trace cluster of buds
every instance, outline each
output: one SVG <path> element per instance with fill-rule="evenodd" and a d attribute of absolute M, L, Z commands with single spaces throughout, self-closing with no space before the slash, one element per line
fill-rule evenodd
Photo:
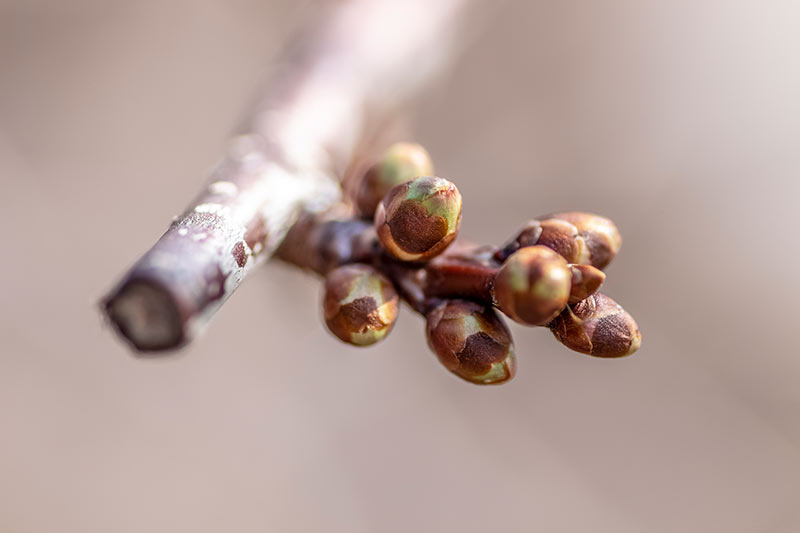
<path fill-rule="evenodd" d="M 415 143 L 395 143 L 361 178 L 345 217 L 340 210 L 333 216 L 312 218 L 299 222 L 287 237 L 281 258 L 312 269 L 326 277 L 323 301 L 325 323 L 333 334 L 343 341 L 360 347 L 380 341 L 392 330 L 401 297 L 412 309 L 425 316 L 427 342 L 442 364 L 454 374 L 475 384 L 495 384 L 507 381 L 515 375 L 516 363 L 512 336 L 499 313 L 525 326 L 546 326 L 562 344 L 575 351 L 599 357 L 620 357 L 632 354 L 640 347 L 641 336 L 633 318 L 609 297 L 597 292 L 605 279 L 604 269 L 620 249 L 621 237 L 614 223 L 602 216 L 577 212 L 555 213 L 531 221 L 503 247 L 470 245 L 457 238 L 461 218 L 462 198 L 456 186 L 444 178 L 432 176 L 433 167 L 428 151 Z"/>

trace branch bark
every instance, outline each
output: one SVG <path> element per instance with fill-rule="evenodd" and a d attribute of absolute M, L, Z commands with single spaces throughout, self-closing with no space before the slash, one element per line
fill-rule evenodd
<path fill-rule="evenodd" d="M 223 157 L 204 188 L 149 251 L 135 263 L 101 304 L 110 324 L 138 352 L 154 352 L 179 348 L 190 341 L 239 285 L 251 269 L 271 256 L 301 212 L 322 212 L 340 200 L 339 173 L 351 158 L 368 122 L 400 103 L 442 67 L 454 48 L 456 20 L 466 0 L 353 0 L 335 5 L 299 35 L 287 51 L 240 134 L 232 138 Z"/>

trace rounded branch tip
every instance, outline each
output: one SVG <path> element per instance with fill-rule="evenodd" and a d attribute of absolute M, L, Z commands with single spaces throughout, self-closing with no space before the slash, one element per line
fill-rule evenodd
<path fill-rule="evenodd" d="M 324 286 L 323 307 L 325 322 L 329 330 L 341 340 L 352 345 L 361 346 L 371 345 L 385 338 L 391 330 L 397 318 L 399 298 L 391 282 L 383 275 L 371 266 L 358 264 L 351 264 L 336 268 L 327 275 Z"/>
<path fill-rule="evenodd" d="M 153 282 L 142 280 L 130 280 L 120 287 L 101 304 L 107 318 L 118 334 L 131 344 L 136 351 L 135 355 L 147 355 L 154 352 L 179 348 L 187 341 L 180 310 L 173 296 L 163 287 Z"/>
<path fill-rule="evenodd" d="M 419 144 L 408 142 L 399 142 L 390 146 L 378 161 L 369 168 L 359 184 L 356 194 L 355 202 L 358 213 L 362 216 L 372 218 L 381 199 L 394 187 L 421 176 L 429 176 L 434 174 L 433 162 L 427 150 Z"/>
<path fill-rule="evenodd" d="M 426 333 L 429 346 L 444 366 L 450 371 L 464 380 L 477 384 L 497 384 L 505 382 L 513 378 L 516 372 L 516 363 L 513 342 L 510 331 L 499 316 L 489 307 L 474 302 L 463 300 L 449 300 L 441 303 L 427 313 Z"/>
<path fill-rule="evenodd" d="M 557 316 L 567 304 L 571 288 L 571 274 L 566 260 L 548 247 L 537 245 L 520 249 L 507 258 L 495 276 L 493 291 L 493 298 L 498 308 L 512 319 L 522 324 L 532 326 L 545 324 Z"/>
<path fill-rule="evenodd" d="M 454 184 L 445 179 L 437 177 L 421 177 L 394 187 L 383 199 L 376 210 L 375 225 L 379 240 L 384 249 L 397 259 L 411 262 L 428 260 L 442 253 L 456 238 L 460 224 L 462 201 L 460 193 Z"/>

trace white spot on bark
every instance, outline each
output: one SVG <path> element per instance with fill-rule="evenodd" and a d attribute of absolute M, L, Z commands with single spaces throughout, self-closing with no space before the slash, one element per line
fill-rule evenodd
<path fill-rule="evenodd" d="M 215 181 L 209 185 L 208 189 L 211 193 L 220 195 L 231 196 L 235 196 L 238 192 L 238 187 L 234 183 L 227 181 Z"/>
<path fill-rule="evenodd" d="M 228 216 L 230 212 L 230 207 L 219 204 L 213 203 L 206 203 L 198 205 L 193 210 L 198 213 L 208 213 L 216 215 L 222 217 Z"/>

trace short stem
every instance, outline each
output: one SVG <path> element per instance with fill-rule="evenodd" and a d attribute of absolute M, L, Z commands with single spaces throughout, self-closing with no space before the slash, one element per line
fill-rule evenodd
<path fill-rule="evenodd" d="M 431 261 L 425 268 L 425 292 L 430 297 L 458 297 L 491 303 L 493 302 L 492 289 L 499 266 L 479 255 L 475 256 L 445 254 Z"/>

